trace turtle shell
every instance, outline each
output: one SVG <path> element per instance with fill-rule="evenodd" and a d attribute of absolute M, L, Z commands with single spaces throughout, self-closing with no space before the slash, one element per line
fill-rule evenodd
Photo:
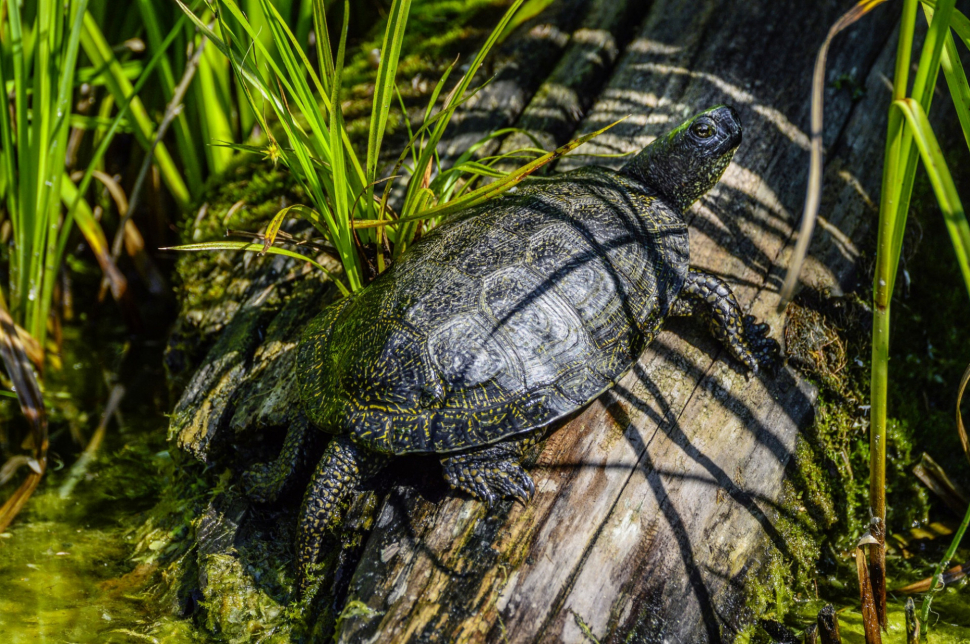
<path fill-rule="evenodd" d="M 688 230 L 680 215 L 653 193 L 624 175 L 606 169 L 586 168 L 557 176 L 525 182 L 515 192 L 465 212 L 427 234 L 364 290 L 325 309 L 304 330 L 298 362 L 302 401 L 310 421 L 325 431 L 351 435 L 358 444 L 382 453 L 449 452 L 481 446 L 544 426 L 582 407 L 612 385 L 628 370 L 658 329 L 686 279 L 689 256 Z"/>

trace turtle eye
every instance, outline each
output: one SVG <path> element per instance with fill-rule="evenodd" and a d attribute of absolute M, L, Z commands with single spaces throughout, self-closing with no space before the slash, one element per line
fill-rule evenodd
<path fill-rule="evenodd" d="M 715 131 L 714 127 L 708 123 L 704 122 L 696 122 L 691 127 L 691 132 L 698 137 L 704 139 L 711 137 Z"/>

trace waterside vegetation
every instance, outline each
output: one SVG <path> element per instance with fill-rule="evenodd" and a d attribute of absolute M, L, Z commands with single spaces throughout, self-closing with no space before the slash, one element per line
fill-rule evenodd
<path fill-rule="evenodd" d="M 907 0 L 903 5 L 884 160 L 872 295 L 873 322 L 871 335 L 869 508 L 870 524 L 858 543 L 856 554 L 866 644 L 881 642 L 881 632 L 887 629 L 886 596 L 887 579 L 886 564 L 886 481 L 891 302 L 899 267 L 918 162 L 922 161 L 944 219 L 966 291 L 970 294 L 970 227 L 952 175 L 928 117 L 941 68 L 965 139 L 970 147 L 970 85 L 962 65 L 954 34 L 970 49 L 970 20 L 955 8 L 956 0 Z M 833 35 L 882 3 L 882 0 L 861 0 L 832 29 L 817 58 L 813 91 L 811 171 L 799 243 L 782 293 L 789 300 L 808 245 L 819 207 L 821 190 L 822 98 L 826 52 Z M 932 574 L 917 620 L 915 612 L 907 614 L 918 637 L 921 625 L 925 634 L 934 593 L 944 586 L 942 575 L 951 562 L 970 523 L 969 505 L 948 549 Z M 957 394 L 955 427 L 969 461 L 970 447 L 962 422 L 960 403 L 970 370 L 968 365 Z M 929 26 L 921 43 L 917 43 L 916 28 L 917 12 L 921 6 Z M 913 45 L 919 45 L 920 58 L 910 87 Z"/>
<path fill-rule="evenodd" d="M 331 275 L 344 293 L 358 290 L 389 265 L 419 235 L 454 210 L 495 195 L 574 148 L 588 137 L 552 152 L 534 147 L 479 158 L 476 146 L 455 160 L 442 162 L 436 149 L 452 116 L 473 93 L 488 52 L 515 24 L 522 1 L 489 6 L 501 20 L 469 63 L 449 62 L 437 70 L 416 120 L 408 88 L 398 87 L 402 68 L 418 64 L 408 47 L 410 29 L 426 8 L 418 1 L 394 0 L 373 33 L 353 24 L 356 4 L 258 0 L 172 3 L 140 0 L 127 20 L 111 15 L 110 3 L 91 0 L 7 2 L 0 4 L 0 76 L 10 101 L 0 120 L 0 197 L 3 203 L 8 319 L 2 317 L 7 373 L 31 420 L 27 456 L 12 449 L 1 455 L 27 477 L 0 512 L 1 533 L 40 483 L 47 462 L 44 409 L 58 404 L 33 376 L 57 369 L 68 265 L 91 252 L 112 295 L 128 309 L 132 292 L 121 263 L 144 267 L 150 218 L 164 204 L 177 213 L 181 231 L 204 230 L 199 240 L 183 235 L 184 250 L 242 250 L 297 256 Z M 877 641 L 878 627 L 904 618 L 901 602 L 886 604 L 886 589 L 929 576 L 921 613 L 924 634 L 934 596 L 941 611 L 959 612 L 953 584 L 963 583 L 942 573 L 956 555 L 967 522 L 931 521 L 928 498 L 905 475 L 918 458 L 916 447 L 944 439 L 914 436 L 925 427 L 940 432 L 950 417 L 938 412 L 921 421 L 916 379 L 954 379 L 950 356 L 959 353 L 960 337 L 946 336 L 947 365 L 909 364 L 914 358 L 896 345 L 924 332 L 911 309 L 930 307 L 956 319 L 967 309 L 948 292 L 937 300 L 900 306 L 896 279 L 912 226 L 905 221 L 911 210 L 923 218 L 937 198 L 945 226 L 923 225 L 956 248 L 956 271 L 939 270 L 948 286 L 962 278 L 970 291 L 970 235 L 956 185 L 926 115 L 942 68 L 964 136 L 970 145 L 970 91 L 956 44 L 970 45 L 970 23 L 951 0 L 904 2 L 894 101 L 890 115 L 872 302 L 815 302 L 849 366 L 815 370 L 814 377 L 834 383 L 823 395 L 816 432 L 826 440 L 800 448 L 806 488 L 795 492 L 823 517 L 831 506 L 827 528 L 809 535 L 828 548 L 803 562 L 845 576 L 844 553 L 867 559 L 863 614 L 848 616 L 869 641 Z M 281 168 L 251 180 L 256 193 L 261 179 L 286 185 L 289 205 L 264 204 L 249 192 L 199 214 L 196 207 L 206 200 L 205 177 L 249 172 L 249 157 Z M 173 521 L 138 533 L 140 562 L 172 564 L 184 556 L 181 541 L 195 526 L 173 520 L 186 510 L 171 500 L 157 514 Z M 791 578 L 790 561 L 772 566 L 791 585 L 760 607 L 783 621 L 814 619 L 784 593 L 818 580 Z M 863 503 L 858 484 L 839 491 L 820 480 L 844 461 L 859 482 L 861 462 L 871 459 L 871 498 Z M 299 217 L 313 225 L 315 247 L 280 232 L 288 220 Z M 206 498 L 211 481 L 195 470 L 178 484 L 191 488 L 194 501 Z M 845 578 L 823 586 L 823 598 L 846 606 Z M 140 457 L 174 477 L 167 455 L 141 450 Z M 872 376 L 850 359 L 869 350 L 859 333 L 870 333 Z M 243 242 L 218 239 L 225 223 L 250 232 Z M 120 169 L 118 149 L 133 142 L 134 172 Z M 930 25 L 921 47 L 915 35 L 920 6 Z M 377 42 L 378 55 L 349 49 L 353 39 Z M 872 425 L 870 445 L 857 441 L 858 423 Z M 209 255 L 179 263 L 185 276 Z M 498 168 L 511 157 L 526 166 L 510 172 Z M 807 311 L 813 294 L 805 292 L 795 303 Z M 275 183 L 263 187 L 276 199 L 284 189 Z M 333 254 L 335 261 L 324 261 L 306 248 Z M 913 48 L 922 51 L 914 73 L 910 68 Z M 917 266 L 931 272 L 938 263 L 923 259 Z M 216 286 L 184 284 L 182 293 Z M 91 251 L 75 251 L 79 233 Z M 906 522 L 920 524 L 912 533 L 898 530 Z M 5 446 L 22 444 L 23 434 L 4 441 Z M 904 366 L 889 374 L 889 358 Z"/>

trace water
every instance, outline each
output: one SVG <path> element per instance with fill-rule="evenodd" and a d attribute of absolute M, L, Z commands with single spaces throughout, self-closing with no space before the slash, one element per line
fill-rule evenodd
<path fill-rule="evenodd" d="M 46 642 L 94 642 L 131 641 L 116 636 L 126 629 L 136 628 L 147 615 L 138 601 L 124 598 L 124 579 L 130 568 L 126 556 L 129 550 L 123 525 L 108 513 L 101 525 L 92 525 L 76 512 L 83 504 L 74 500 L 61 502 L 48 482 L 43 491 L 31 500 L 32 510 L 18 519 L 4 536 L 0 552 L 0 584 L 4 589 L 0 597 L 0 633 L 4 641 L 12 644 Z"/>
<path fill-rule="evenodd" d="M 165 441 L 168 401 L 161 361 L 164 329 L 155 329 L 155 339 L 129 338 L 125 329 L 115 320 L 110 301 L 90 323 L 83 319 L 65 330 L 63 369 L 49 371 L 45 385 L 51 420 L 51 444 L 48 473 L 20 515 L 0 537 L 0 642 L 7 644 L 32 644 L 74 642 L 192 641 L 186 625 L 160 618 L 161 612 L 147 584 L 155 570 L 151 549 L 145 549 L 145 555 L 133 559 L 140 528 L 173 470 Z M 104 443 L 67 498 L 60 498 L 59 491 L 83 447 L 70 438 L 73 431 L 81 431 L 85 445 L 93 433 L 113 384 L 123 383 L 127 391 L 118 416 L 109 423 Z M 4 399 L 0 422 L 18 439 L 19 411 Z M 20 478 L 0 489 L 0 501 L 10 496 Z"/>
<path fill-rule="evenodd" d="M 955 587 L 938 595 L 934 601 L 934 610 L 930 619 L 931 628 L 928 643 L 933 644 L 970 644 L 970 634 L 966 625 L 969 609 L 957 586 Z M 888 644 L 904 644 L 906 640 L 905 615 L 904 608 L 905 597 L 890 597 L 887 606 L 887 632 L 883 634 L 883 643 Z M 857 606 L 850 609 L 843 609 L 838 611 L 840 631 L 844 644 L 865 644 L 862 616 Z M 802 603 L 795 611 L 801 624 L 809 624 L 824 604 L 823 600 Z M 917 598 L 916 603 L 918 612 L 921 600 Z"/>

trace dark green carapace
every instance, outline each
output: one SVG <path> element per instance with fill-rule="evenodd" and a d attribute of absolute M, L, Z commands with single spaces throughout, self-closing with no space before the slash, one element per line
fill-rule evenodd
<path fill-rule="evenodd" d="M 725 283 L 711 275 L 689 268 L 689 240 L 683 212 L 718 181 L 741 140 L 741 126 L 734 109 L 722 106 L 707 110 L 648 146 L 619 172 L 591 167 L 522 183 L 516 191 L 459 214 L 426 235 L 366 289 L 325 309 L 306 327 L 298 359 L 302 404 L 311 424 L 335 435 L 318 465 L 303 504 L 299 530 L 298 556 L 301 588 L 308 568 L 317 560 L 325 531 L 336 523 L 345 494 L 395 454 L 438 453 L 450 485 L 490 504 L 502 497 L 530 498 L 535 486 L 520 464 L 524 448 L 542 437 L 544 428 L 587 404 L 609 388 L 630 368 L 669 315 L 701 315 L 735 358 L 754 371 L 772 361 L 778 346 L 766 336 L 766 327 L 745 316 Z M 302 453 L 303 430 L 290 431 L 277 465 L 247 476 L 256 499 L 274 497 Z"/>

